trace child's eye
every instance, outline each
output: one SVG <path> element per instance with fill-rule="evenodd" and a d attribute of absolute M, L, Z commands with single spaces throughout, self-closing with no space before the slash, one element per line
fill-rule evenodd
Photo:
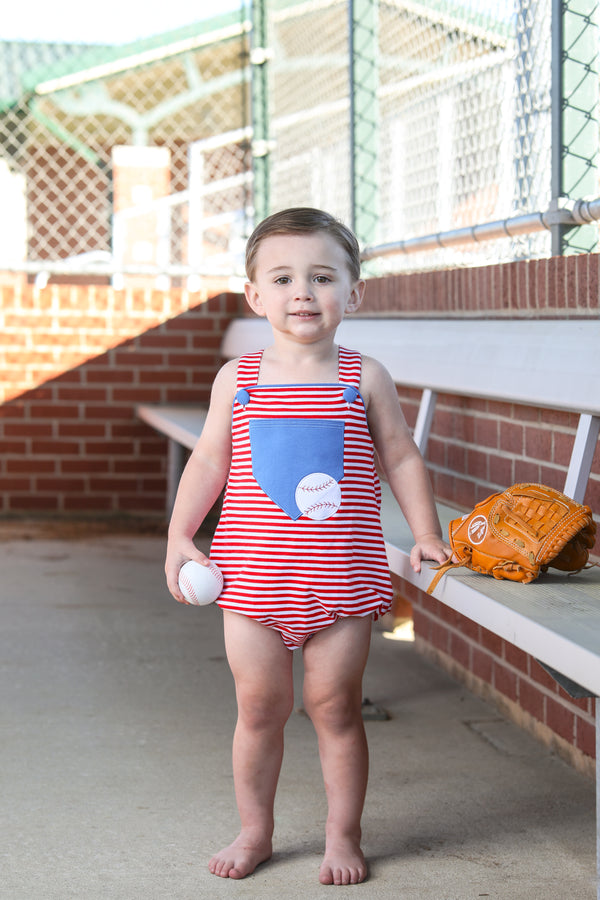
<path fill-rule="evenodd" d="M 319 284 L 323 284 L 328 283 L 332 280 L 328 277 L 330 276 L 322 275 L 316 275 L 314 280 Z"/>
<path fill-rule="evenodd" d="M 275 281 L 276 284 L 280 284 L 282 285 L 290 283 L 291 279 L 287 276 L 279 276 Z"/>

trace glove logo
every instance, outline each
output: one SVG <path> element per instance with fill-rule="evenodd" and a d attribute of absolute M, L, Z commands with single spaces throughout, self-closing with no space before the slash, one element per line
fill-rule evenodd
<path fill-rule="evenodd" d="M 472 544 L 479 544 L 483 542 L 487 532 L 488 525 L 486 517 L 482 515 L 478 515 L 468 524 L 468 537 Z"/>

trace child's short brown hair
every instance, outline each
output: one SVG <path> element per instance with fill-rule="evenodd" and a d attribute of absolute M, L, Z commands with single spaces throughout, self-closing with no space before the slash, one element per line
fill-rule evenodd
<path fill-rule="evenodd" d="M 357 282 L 360 278 L 360 251 L 357 239 L 351 230 L 336 218 L 324 211 L 308 207 L 298 207 L 283 210 L 275 213 L 263 220 L 254 230 L 247 242 L 245 259 L 247 276 L 250 281 L 254 280 L 257 254 L 261 242 L 267 237 L 279 234 L 306 234 L 321 232 L 329 234 L 345 251 L 352 280 Z"/>

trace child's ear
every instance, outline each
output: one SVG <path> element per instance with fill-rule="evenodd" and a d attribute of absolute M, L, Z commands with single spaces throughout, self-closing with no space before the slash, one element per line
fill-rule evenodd
<path fill-rule="evenodd" d="M 246 282 L 244 286 L 245 296 L 250 308 L 258 315 L 264 317 L 266 314 L 263 306 L 260 300 L 259 293 L 255 286 L 252 282 Z"/>
<path fill-rule="evenodd" d="M 364 280 L 355 281 L 346 305 L 345 313 L 351 313 L 357 311 L 362 303 L 366 287 L 366 283 Z"/>

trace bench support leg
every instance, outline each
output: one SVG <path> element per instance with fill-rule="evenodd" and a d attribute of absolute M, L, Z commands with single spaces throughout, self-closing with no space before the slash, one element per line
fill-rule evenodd
<path fill-rule="evenodd" d="M 564 489 L 564 493 L 578 502 L 583 503 L 600 429 L 600 417 L 582 413 L 580 417 Z"/>
<path fill-rule="evenodd" d="M 184 447 L 178 442 L 172 439 L 168 440 L 167 479 L 166 516 L 170 519 L 175 500 L 179 482 L 184 466 Z"/>
<path fill-rule="evenodd" d="M 425 456 L 430 431 L 437 400 L 437 392 L 425 388 L 423 392 L 413 435 L 414 440 L 422 455 Z"/>

